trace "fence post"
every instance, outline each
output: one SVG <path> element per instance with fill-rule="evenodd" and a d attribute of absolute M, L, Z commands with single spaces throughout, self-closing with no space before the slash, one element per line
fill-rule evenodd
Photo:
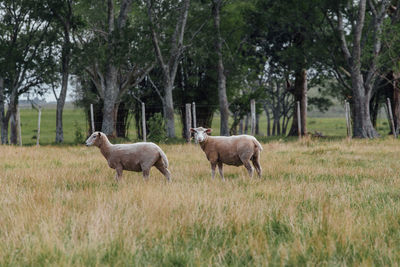
<path fill-rule="evenodd" d="M 185 114 L 186 122 L 185 120 L 186 126 L 186 130 L 185 134 L 186 142 L 188 142 L 189 144 L 191 137 L 190 131 L 191 125 L 191 104 L 189 103 L 188 102 L 185 106 Z"/>
<path fill-rule="evenodd" d="M 350 107 L 348 102 L 346 100 L 345 102 L 345 114 L 346 122 L 347 134 L 347 138 L 350 139 L 351 139 L 351 131 L 350 114 Z"/>
<path fill-rule="evenodd" d="M 196 128 L 197 126 L 196 110 L 196 107 L 195 102 L 192 102 L 192 110 L 193 124 L 193 128 Z"/>
<path fill-rule="evenodd" d="M 300 141 L 301 139 L 302 134 L 301 131 L 301 114 L 300 101 L 297 101 L 297 115 L 298 131 L 298 135 Z"/>
<path fill-rule="evenodd" d="M 395 138 L 397 138 L 397 134 L 394 123 L 393 115 L 391 107 L 391 103 L 389 98 L 387 98 L 387 105 L 389 117 L 391 125 L 393 136 Z"/>
<path fill-rule="evenodd" d="M 17 107 L 17 118 L 18 132 L 19 146 L 22 146 L 22 140 L 21 125 L 20 113 L 20 109 L 21 108 Z"/>
<path fill-rule="evenodd" d="M 93 109 L 93 104 L 90 104 L 90 109 L 91 123 L 92 133 L 95 132 L 94 116 Z"/>
<path fill-rule="evenodd" d="M 145 143 L 147 139 L 146 126 L 145 110 L 145 104 L 146 103 L 142 102 L 142 130 L 143 136 L 143 140 Z"/>
<path fill-rule="evenodd" d="M 37 135 L 37 139 L 36 146 L 39 146 L 40 142 L 40 133 L 41 117 L 41 112 L 42 108 L 40 107 L 38 107 L 38 124 Z"/>
<path fill-rule="evenodd" d="M 256 117 L 255 100 L 253 99 L 252 98 L 250 102 L 251 114 L 251 135 L 253 135 L 254 137 L 255 133 L 256 121 Z"/>
<path fill-rule="evenodd" d="M 192 102 L 192 110 L 193 124 L 193 128 L 196 128 L 197 126 L 196 110 L 196 107 L 195 102 Z M 196 138 L 195 140 L 195 144 L 197 144 L 198 143 Z"/>

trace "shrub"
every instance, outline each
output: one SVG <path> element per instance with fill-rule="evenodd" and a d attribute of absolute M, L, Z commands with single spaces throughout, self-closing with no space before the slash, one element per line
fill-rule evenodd
<path fill-rule="evenodd" d="M 74 121 L 74 126 L 75 130 L 74 135 L 75 133 L 75 140 L 74 138 L 75 143 L 80 144 L 81 144 L 85 141 L 84 138 L 85 140 L 83 133 L 82 135 L 82 130 L 80 126 L 77 122 L 78 121 Z"/>
<path fill-rule="evenodd" d="M 148 136 L 151 141 L 159 143 L 161 142 L 165 142 L 167 138 L 166 137 L 164 120 L 161 114 L 162 113 L 155 113 L 148 121 L 148 126 L 149 134 Z"/>

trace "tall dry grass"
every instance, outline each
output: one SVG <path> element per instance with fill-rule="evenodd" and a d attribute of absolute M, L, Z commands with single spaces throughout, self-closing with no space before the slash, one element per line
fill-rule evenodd
<path fill-rule="evenodd" d="M 218 178 L 211 180 L 209 164 L 200 148 L 194 145 L 166 145 L 162 147 L 169 158 L 173 181 L 169 185 L 156 169 L 152 169 L 149 182 L 143 181 L 140 173 L 125 172 L 122 183 L 114 183 L 114 171 L 108 168 L 105 160 L 96 148 L 76 147 L 21 147 L 0 146 L 0 265 L 55 265 L 59 266 L 102 265 L 246 265 L 397 265 L 400 260 L 400 188 L 399 169 L 400 147 L 397 141 L 389 139 L 376 141 L 328 142 L 308 141 L 289 143 L 276 142 L 265 144 L 261 159 L 263 178 L 250 180 L 244 168 L 225 167 L 226 183 Z"/>

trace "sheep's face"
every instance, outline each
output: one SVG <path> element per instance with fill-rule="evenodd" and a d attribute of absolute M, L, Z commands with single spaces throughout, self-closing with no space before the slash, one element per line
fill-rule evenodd
<path fill-rule="evenodd" d="M 208 129 L 201 127 L 197 127 L 199 128 L 190 128 L 190 132 L 194 133 L 194 137 L 199 143 L 204 142 L 207 138 L 208 134 L 211 133 L 212 129 L 208 128 Z"/>
<path fill-rule="evenodd" d="M 86 141 L 86 143 L 85 141 L 86 146 L 93 146 L 91 145 L 99 146 L 101 137 L 101 133 L 99 132 L 94 132 Z"/>

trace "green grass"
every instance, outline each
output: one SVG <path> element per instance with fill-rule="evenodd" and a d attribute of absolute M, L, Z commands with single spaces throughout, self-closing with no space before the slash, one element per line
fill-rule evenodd
<path fill-rule="evenodd" d="M 113 179 L 114 171 L 110 169 L 98 149 L 81 146 L 52 146 L 30 147 L 0 146 L 0 189 L 0 266 L 265 266 L 397 266 L 400 260 L 400 180 L 398 176 L 400 148 L 398 140 L 386 137 L 378 140 L 333 140 L 324 141 L 304 139 L 300 142 L 273 141 L 263 145 L 264 149 L 261 155 L 262 177 L 250 180 L 244 167 L 225 166 L 226 182 L 211 179 L 209 163 L 199 147 L 191 144 L 161 145 L 169 159 L 173 182 L 167 184 L 163 176 L 153 169 L 149 181 L 143 181 L 140 173 L 126 172 L 118 185 Z"/>
<path fill-rule="evenodd" d="M 86 119 L 86 115 L 81 108 L 66 108 L 64 111 L 63 121 L 64 127 L 64 144 L 70 145 L 76 144 L 75 135 L 79 127 L 83 137 L 87 136 L 89 126 Z M 346 135 L 346 126 L 344 118 L 308 118 L 307 125 L 309 132 L 313 133 L 316 131 L 322 132 L 326 137 L 344 138 Z M 36 144 L 37 126 L 38 112 L 32 109 L 21 109 L 21 128 L 23 145 L 32 145 Z M 45 145 L 54 144 L 55 136 L 55 130 L 56 120 L 55 122 L 56 110 L 53 108 L 45 108 L 42 112 L 41 123 L 40 144 Z M 264 141 L 281 139 L 282 136 L 277 137 L 263 138 L 266 134 L 267 128 L 267 123 L 265 115 L 260 115 L 260 130 L 261 134 L 260 139 Z M 386 119 L 379 119 L 377 129 L 382 136 L 386 136 L 389 131 L 389 126 Z M 182 127 L 179 116 L 176 115 L 175 129 L 178 140 L 170 140 L 170 142 L 181 142 Z M 134 121 L 132 117 L 131 118 L 129 133 L 128 138 L 133 141 L 137 140 L 137 135 Z M 213 135 L 219 135 L 220 121 L 219 115 L 215 114 L 212 124 L 213 131 Z"/>
<path fill-rule="evenodd" d="M 77 129 L 76 124 L 81 130 L 85 137 L 88 127 L 85 117 L 85 114 L 82 109 L 74 109 L 70 108 L 64 110 L 63 119 L 63 126 L 65 144 L 75 144 L 75 132 Z M 36 144 L 36 140 L 38 125 L 38 111 L 31 109 L 20 109 L 21 125 L 21 132 L 23 145 L 31 145 Z M 40 140 L 40 144 L 43 145 L 53 144 L 55 140 L 56 116 L 56 109 L 49 109 L 43 108 L 41 118 Z"/>

